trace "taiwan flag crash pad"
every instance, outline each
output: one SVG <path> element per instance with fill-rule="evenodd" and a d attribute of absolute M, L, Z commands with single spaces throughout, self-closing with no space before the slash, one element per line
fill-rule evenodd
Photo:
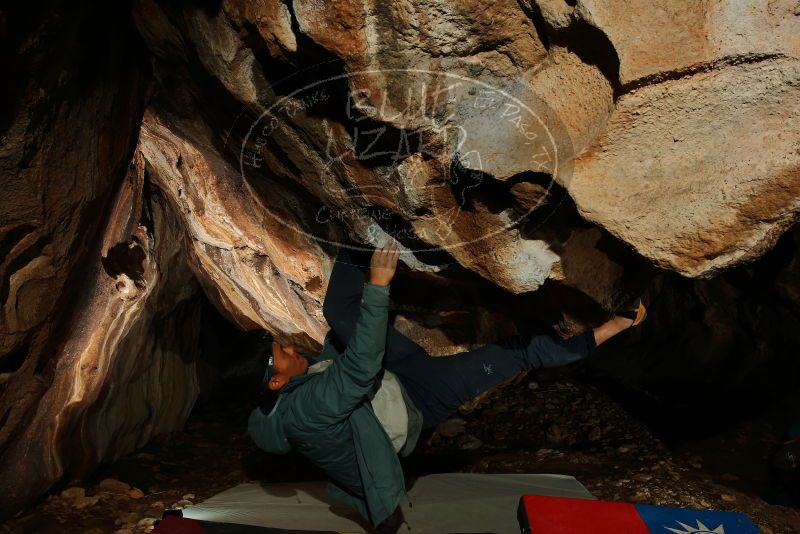
<path fill-rule="evenodd" d="M 678 508 L 571 498 L 552 497 L 537 495 L 525 495 L 519 500 L 518 517 L 523 534 L 732 534 L 760 534 L 759 529 L 743 513 Z"/>

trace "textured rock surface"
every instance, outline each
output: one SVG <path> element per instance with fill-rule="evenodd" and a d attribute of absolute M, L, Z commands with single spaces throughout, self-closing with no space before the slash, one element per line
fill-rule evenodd
<path fill-rule="evenodd" d="M 167 91 L 172 101 L 204 111 L 216 95 L 170 67 L 175 64 L 195 63 L 223 85 L 235 101 L 266 112 L 261 118 L 231 104 L 232 116 L 208 120 L 214 129 L 229 130 L 228 153 L 219 156 L 230 161 L 244 141 L 242 169 L 247 181 L 299 185 L 349 230 L 356 241 L 375 243 L 388 233 L 402 234 L 409 250 L 444 248 L 453 258 L 408 255 L 403 259 L 415 269 L 434 270 L 454 261 L 515 293 L 537 290 L 557 267 L 559 257 L 552 249 L 552 232 L 512 229 L 524 214 L 548 203 L 558 205 L 564 198 L 559 187 L 549 183 L 546 173 L 568 163 L 574 152 L 600 132 L 612 109 L 613 87 L 597 68 L 559 46 L 548 54 L 530 18 L 513 1 L 494 4 L 490 9 L 474 4 L 431 5 L 410 3 L 386 6 L 367 15 L 357 4 L 341 9 L 336 18 L 322 17 L 315 5 L 293 4 L 298 32 L 291 47 L 281 29 L 273 39 L 263 38 L 263 24 L 257 30 L 266 43 L 284 42 L 283 53 L 268 60 L 250 48 L 253 26 L 242 6 L 226 3 L 213 15 L 197 7 L 180 10 L 143 1 L 137 19 L 143 35 L 166 68 L 156 74 L 183 89 Z M 308 68 L 317 60 L 326 60 L 319 69 L 282 79 L 287 67 Z M 308 109 L 305 102 L 317 93 L 302 88 L 313 83 L 324 100 Z M 526 187 L 541 190 L 543 194 L 520 201 L 515 192 Z M 338 93 L 349 83 L 353 113 L 346 116 L 347 99 Z M 277 75 L 253 62 L 254 55 L 273 67 Z M 193 60 L 186 43 L 200 51 L 200 61 Z M 177 34 L 185 36 L 173 46 L 163 45 Z M 319 230 L 304 225 L 302 229 L 318 238 Z M 339 83 L 317 84 L 327 78 L 339 79 Z M 580 287 L 584 281 L 575 279 L 565 283 Z M 524 129 L 545 141 L 526 137 Z M 346 78 L 342 66 L 355 74 Z M 462 168 L 460 176 L 453 169 L 454 163 Z M 284 92 L 276 94 L 267 81 Z M 477 112 L 479 100 L 488 107 Z M 498 201 L 511 192 L 511 201 Z M 269 134 L 260 133 L 270 123 Z"/>
<path fill-rule="evenodd" d="M 124 173 L 134 144 L 144 103 L 142 61 L 133 55 L 125 42 L 112 41 L 106 54 L 97 58 L 97 71 L 79 72 L 85 48 L 62 54 L 57 61 L 49 54 L 51 49 L 65 47 L 94 15 L 90 9 L 82 9 L 70 20 L 62 21 L 59 13 L 49 13 L 36 20 L 19 20 L 9 28 L 18 56 L 8 75 L 10 81 L 6 88 L 11 98 L 2 117 L 3 137 L 0 152 L 0 171 L 3 177 L 3 193 L 0 197 L 0 260 L 2 313 L 0 317 L 0 353 L 24 352 L 33 335 L 57 311 L 58 296 L 64 293 L 66 280 L 98 235 L 98 228 L 93 224 L 106 208 L 118 178 Z M 131 63 L 128 68 L 114 69 L 114 53 Z M 85 45 L 88 49 L 108 35 L 99 35 Z M 30 24 L 36 27 L 27 34 L 23 31 Z"/>
<path fill-rule="evenodd" d="M 302 340 L 301 334 L 307 334 L 311 339 L 321 340 L 327 330 L 321 315 L 321 306 L 331 265 L 326 254 L 315 241 L 301 234 L 289 231 L 285 227 L 296 215 L 267 195 L 261 196 L 243 180 L 239 172 L 217 157 L 204 126 L 187 122 L 171 127 L 161 117 L 148 113 L 144 118 L 141 135 L 141 150 L 148 163 L 149 175 L 162 189 L 169 200 L 171 209 L 182 218 L 181 225 L 185 230 L 188 255 L 194 272 L 208 294 L 231 321 L 244 330 L 265 329 Z M 291 190 L 279 194 L 282 203 L 298 205 L 300 200 L 291 198 Z M 265 207 L 282 211 L 283 224 L 265 213 Z"/>
<path fill-rule="evenodd" d="M 200 327 L 198 290 L 182 254 L 179 223 L 155 189 L 143 200 L 143 161 L 139 155 L 138 164 L 120 188 L 101 239 L 89 253 L 103 259 L 82 270 L 72 307 L 66 314 L 57 334 L 49 339 L 49 363 L 29 357 L 9 379 L 2 392 L 5 421 L 1 434 L 4 507 L 17 507 L 30 501 L 62 476 L 82 477 L 100 462 L 114 459 L 124 452 L 144 445 L 154 435 L 181 428 L 200 390 L 201 374 L 194 361 L 200 349 L 197 343 Z M 36 363 L 43 365 L 44 372 L 36 373 Z"/>
<path fill-rule="evenodd" d="M 751 63 L 729 65 L 638 89 L 621 97 L 603 135 L 578 158 L 569 189 L 584 216 L 597 222 L 664 267 L 691 276 L 704 275 L 757 256 L 772 247 L 780 233 L 795 221 L 800 207 L 800 59 L 778 58 Z"/>
<path fill-rule="evenodd" d="M 4 194 L 0 199 L 0 482 L 7 514 L 65 479 L 82 477 L 96 464 L 140 446 L 155 434 L 179 428 L 204 384 L 198 342 L 204 297 L 238 330 L 268 330 L 312 351 L 327 330 L 320 310 L 333 257 L 340 243 L 376 244 L 393 234 L 405 248 L 404 269 L 395 285 L 396 325 L 435 354 L 448 354 L 506 334 L 542 329 L 562 319 L 565 335 L 597 322 L 646 286 L 658 267 L 690 277 L 712 276 L 763 255 L 797 218 L 800 190 L 800 8 L 793 0 L 701 2 L 580 0 L 497 1 L 402 0 L 395 3 L 229 0 L 206 4 L 136 0 L 132 5 L 90 6 L 31 15 L 11 9 L 1 28 L 16 52 L 9 64 L 0 164 Z M 784 272 L 780 290 L 796 299 L 796 280 Z"/>
<path fill-rule="evenodd" d="M 579 0 L 571 6 L 559 0 L 536 2 L 536 9 L 556 40 L 573 37 L 573 28 L 594 27 L 593 40 L 618 56 L 615 84 L 620 98 L 603 134 L 579 155 L 569 189 L 584 216 L 607 229 L 659 265 L 692 276 L 707 276 L 724 267 L 760 256 L 797 217 L 800 133 L 797 129 L 800 41 L 800 5 L 795 1 L 658 2 Z"/>
<path fill-rule="evenodd" d="M 581 215 L 614 234 L 656 264 L 692 276 L 705 276 L 732 264 L 758 257 L 795 218 L 797 132 L 790 127 L 796 112 L 797 70 L 796 6 L 792 2 L 752 3 L 695 3 L 688 7 L 666 2 L 639 6 L 597 1 L 568 3 L 541 1 L 527 11 L 511 1 L 492 4 L 401 2 L 375 8 L 354 1 L 337 6 L 337 17 L 327 17 L 318 3 L 280 4 L 268 25 L 254 4 L 224 2 L 219 10 L 166 7 L 143 1 L 138 8 L 141 32 L 163 64 L 198 63 L 237 101 L 266 116 L 245 112 L 213 125 L 243 144 L 245 178 L 296 182 L 328 208 L 342 213 L 341 220 L 356 240 L 374 242 L 391 229 L 374 214 L 354 216 L 352 207 L 374 208 L 401 220 L 409 249 L 443 247 L 456 262 L 514 293 L 536 290 L 548 277 L 585 291 L 589 281 L 563 276 L 558 250 L 566 244 L 543 224 L 532 233 L 509 229 L 529 209 L 545 217 L 561 197 L 545 176 L 553 173 L 579 205 Z M 540 186 L 550 193 L 526 202 L 497 200 L 510 189 Z M 324 92 L 329 77 L 340 81 L 324 103 L 307 105 L 309 83 Z M 194 85 L 192 105 L 203 108 L 209 104 L 209 91 Z M 253 124 L 256 131 L 270 121 L 274 125 L 263 142 L 254 132 L 235 134 Z M 666 229 L 661 222 L 677 198 L 682 211 Z M 550 142 L 534 146 L 521 130 L 525 128 L 543 138 L 554 135 Z M 391 159 L 365 155 L 365 145 L 394 153 Z M 484 91 L 500 101 L 476 112 Z M 419 270 L 427 260 L 419 257 L 407 261 Z M 316 64 L 311 73 L 283 76 Z M 413 146 L 405 154 L 397 148 L 404 141 Z M 350 92 L 349 116 L 340 111 L 347 99 Z M 453 162 L 463 167 L 464 175 L 453 174 Z M 535 158 L 540 149 L 551 152 L 545 160 Z M 198 52 L 198 61 L 187 50 L 187 42 Z M 170 39 L 181 46 L 163 46 Z"/>
<path fill-rule="evenodd" d="M 82 477 L 98 464 L 144 444 L 155 434 L 180 429 L 201 387 L 193 359 L 198 347 L 198 289 L 180 252 L 180 225 L 152 187 L 144 194 L 143 158 L 132 159 L 146 92 L 146 71 L 143 54 L 125 14 L 113 8 L 94 10 L 89 7 L 41 14 L 26 20 L 8 20 L 20 57 L 7 88 L 15 94 L 13 113 L 4 117 L 2 218 L 0 225 L 2 287 L 0 403 L 0 469 L 1 513 L 7 514 L 36 499 L 63 476 Z M 101 31 L 107 19 L 121 21 L 121 27 Z M 93 64 L 85 64 L 91 51 Z"/>
<path fill-rule="evenodd" d="M 619 59 L 619 81 L 623 84 L 644 83 L 647 78 L 669 77 L 674 73 L 700 67 L 725 58 L 782 54 L 798 57 L 800 53 L 800 7 L 796 0 L 702 0 L 694 2 L 677 2 L 669 0 L 624 0 L 577 0 L 571 3 L 560 0 L 538 0 L 534 2 L 544 20 L 554 31 L 562 31 L 575 24 L 588 24 L 602 32 L 610 42 Z"/>

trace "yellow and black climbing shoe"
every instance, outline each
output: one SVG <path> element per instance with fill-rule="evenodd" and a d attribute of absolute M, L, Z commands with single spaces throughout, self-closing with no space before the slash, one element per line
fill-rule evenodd
<path fill-rule="evenodd" d="M 617 311 L 617 315 L 633 320 L 631 326 L 635 326 L 643 322 L 647 316 L 647 310 L 643 303 L 641 298 L 637 298 L 633 303 Z"/>

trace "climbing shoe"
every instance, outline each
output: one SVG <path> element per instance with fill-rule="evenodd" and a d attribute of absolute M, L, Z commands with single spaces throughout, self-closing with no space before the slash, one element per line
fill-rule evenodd
<path fill-rule="evenodd" d="M 637 298 L 633 303 L 620 309 L 616 313 L 616 315 L 628 318 L 633 321 L 631 326 L 635 326 L 643 322 L 647 315 L 647 310 L 643 303 L 641 298 Z"/>

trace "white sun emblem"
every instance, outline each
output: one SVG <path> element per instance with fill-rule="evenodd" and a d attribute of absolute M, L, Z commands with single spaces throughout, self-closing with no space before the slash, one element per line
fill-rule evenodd
<path fill-rule="evenodd" d="M 679 521 L 675 521 L 685 530 L 680 530 L 667 527 L 663 527 L 667 530 L 675 534 L 725 534 L 724 529 L 724 525 L 719 526 L 713 530 L 706 526 L 698 520 L 696 520 L 697 524 L 696 528 L 690 526 Z"/>

